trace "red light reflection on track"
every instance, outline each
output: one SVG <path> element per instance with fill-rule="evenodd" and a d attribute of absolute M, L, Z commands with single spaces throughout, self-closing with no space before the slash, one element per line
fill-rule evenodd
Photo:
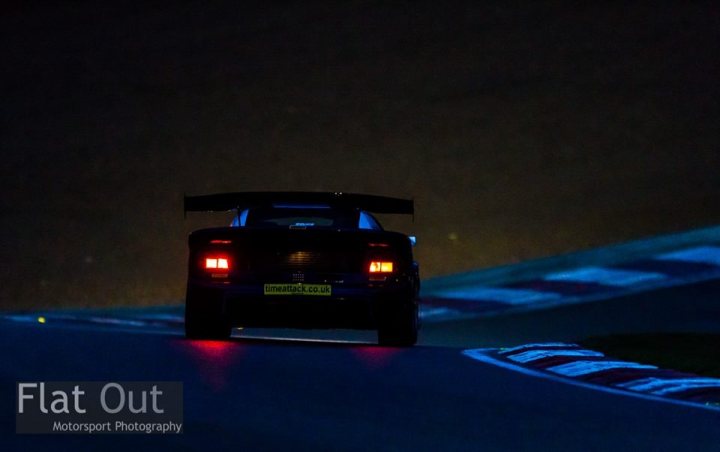
<path fill-rule="evenodd" d="M 398 348 L 394 348 L 371 346 L 363 346 L 361 347 L 355 347 L 351 349 L 353 354 L 368 367 L 374 369 L 385 367 L 395 355 L 399 353 L 402 350 Z"/>
<path fill-rule="evenodd" d="M 201 375 L 208 384 L 215 390 L 219 391 L 224 389 L 227 383 L 227 378 L 243 349 L 240 345 L 234 342 L 214 340 L 187 340 L 178 342 L 182 351 L 187 351 L 197 366 Z"/>

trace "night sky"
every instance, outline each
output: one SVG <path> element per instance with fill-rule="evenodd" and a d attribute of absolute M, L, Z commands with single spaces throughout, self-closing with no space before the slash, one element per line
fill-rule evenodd
<path fill-rule="evenodd" d="M 1 12 L 2 56 L 1 189 L 0 308 L 178 303 L 184 295 L 187 232 L 199 227 L 226 223 L 228 216 L 195 214 L 183 220 L 182 195 L 229 191 L 262 190 L 332 190 L 416 198 L 416 218 L 387 219 L 386 225 L 419 236 L 417 255 L 424 277 L 512 262 L 720 222 L 720 7 L 717 2 L 641 2 L 629 7 L 623 2 L 379 2 L 259 2 L 207 1 L 77 2 L 16 2 Z"/>

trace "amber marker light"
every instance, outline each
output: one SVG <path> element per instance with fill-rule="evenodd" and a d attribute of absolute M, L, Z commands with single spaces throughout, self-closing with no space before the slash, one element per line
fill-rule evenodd
<path fill-rule="evenodd" d="M 371 261 L 369 267 L 369 273 L 389 273 L 393 272 L 393 262 L 389 261 Z"/>

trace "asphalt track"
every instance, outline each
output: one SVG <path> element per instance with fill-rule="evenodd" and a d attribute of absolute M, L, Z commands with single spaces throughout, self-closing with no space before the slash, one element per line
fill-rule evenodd
<path fill-rule="evenodd" d="M 134 332 L 109 326 L 84 324 L 1 322 L 0 337 L 3 364 L 0 370 L 2 450 L 165 450 L 503 450 L 606 451 L 720 450 L 720 412 L 618 395 L 528 376 L 469 359 L 460 353 L 466 347 L 505 345 L 531 340 L 568 340 L 613 330 L 716 329 L 718 308 L 720 282 L 714 281 L 638 294 L 618 299 L 490 319 L 426 324 L 421 345 L 410 349 L 382 348 L 369 344 L 240 338 L 225 342 L 189 341 L 169 331 L 141 329 Z M 180 435 L 15 435 L 15 382 L 20 381 L 68 381 L 103 381 L 171 380 L 184 382 L 184 433 Z"/>

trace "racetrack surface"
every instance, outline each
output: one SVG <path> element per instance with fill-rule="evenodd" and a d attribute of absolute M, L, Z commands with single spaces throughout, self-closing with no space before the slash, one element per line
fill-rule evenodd
<path fill-rule="evenodd" d="M 696 329 L 720 296 L 720 282 L 708 282 L 692 286 L 659 290 L 621 299 L 508 316 L 491 320 L 475 320 L 427 324 L 420 346 L 406 349 L 380 348 L 372 344 L 276 339 L 235 338 L 227 342 L 189 341 L 169 329 L 129 329 L 110 324 L 2 321 L 0 329 L 3 363 L 0 375 L 4 410 L 0 412 L 4 450 L 69 450 L 102 448 L 112 450 L 174 448 L 181 450 L 233 449 L 238 450 L 336 450 L 720 450 L 720 412 L 612 394 L 533 377 L 463 357 L 463 346 L 491 345 L 506 336 L 506 345 L 516 341 L 572 337 L 606 328 L 601 326 L 615 321 L 616 329 L 634 328 L 643 320 L 647 329 L 667 327 L 662 312 L 691 304 L 696 308 L 681 311 L 680 318 L 697 313 Z M 84 435 L 14 435 L 13 411 L 16 381 L 104 381 L 167 380 L 184 382 L 184 434 L 177 436 L 133 435 L 88 436 Z M 613 317 L 621 306 L 624 316 Z M 600 304 L 607 315 L 599 317 Z"/>

